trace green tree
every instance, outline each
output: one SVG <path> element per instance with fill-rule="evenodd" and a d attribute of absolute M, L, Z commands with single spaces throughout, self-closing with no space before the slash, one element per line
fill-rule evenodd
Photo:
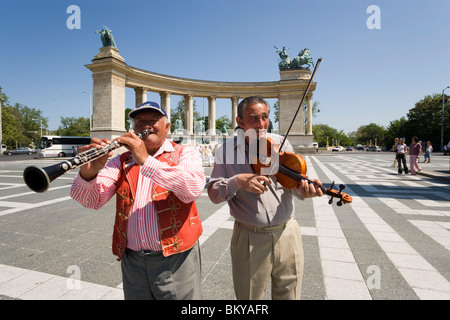
<path fill-rule="evenodd" d="M 37 144 L 40 140 L 41 124 L 42 122 L 43 133 L 47 128 L 47 118 L 44 118 L 41 110 L 28 107 L 19 103 L 15 103 L 14 105 L 10 105 L 8 97 L 2 92 L 0 86 L 0 98 L 2 102 L 2 134 L 3 138 L 2 143 L 6 144 L 8 148 L 14 148 L 18 146 L 32 146 Z"/>
<path fill-rule="evenodd" d="M 384 143 L 386 129 L 382 126 L 380 126 L 374 123 L 370 123 L 369 125 L 364 125 L 359 127 L 356 132 L 357 143 L 364 144 L 379 145 Z"/>
<path fill-rule="evenodd" d="M 318 143 L 320 147 L 326 146 L 328 140 L 328 145 L 352 145 L 353 143 L 350 138 L 346 136 L 342 129 L 340 132 L 336 129 L 324 124 L 319 124 L 317 125 L 313 125 L 313 130 L 314 140 Z"/>
<path fill-rule="evenodd" d="M 89 118 L 81 117 L 78 118 L 74 117 L 61 117 L 61 124 L 56 131 L 56 135 L 71 136 L 90 136 L 89 123 Z"/>
<path fill-rule="evenodd" d="M 0 85 L 0 97 L 1 105 L 4 106 L 8 106 L 9 104 L 9 99 L 6 94 L 2 92 L 2 88 Z"/>
<path fill-rule="evenodd" d="M 18 146 L 26 146 L 29 142 L 23 134 L 23 130 L 19 130 L 22 126 L 20 119 L 14 115 L 14 109 L 10 106 L 3 106 L 2 111 L 2 131 L 3 139 L 2 143 L 6 145 L 9 150 Z"/>
<path fill-rule="evenodd" d="M 406 137 L 409 144 L 412 136 L 417 136 L 420 140 L 425 141 L 430 140 L 437 149 L 440 145 L 441 135 L 442 107 L 442 95 L 437 93 L 425 96 L 425 98 L 416 103 L 414 108 L 410 109 L 407 115 L 408 121 L 405 125 Z M 448 100 L 449 96 L 444 96 L 445 101 L 444 114 L 444 142 L 450 138 L 450 109 Z"/>
<path fill-rule="evenodd" d="M 274 122 L 277 123 L 279 123 L 279 100 L 277 100 L 273 105 L 274 118 Z"/>
<path fill-rule="evenodd" d="M 220 131 L 222 127 L 222 124 L 225 124 L 229 130 L 230 129 L 232 128 L 232 123 L 230 119 L 227 115 L 224 115 L 216 119 L 216 129 Z"/>
<path fill-rule="evenodd" d="M 394 140 L 395 138 L 406 137 L 406 125 L 408 121 L 405 117 L 401 117 L 399 120 L 395 120 L 391 121 L 385 132 L 384 144 L 388 150 L 390 150 L 394 144 Z"/>

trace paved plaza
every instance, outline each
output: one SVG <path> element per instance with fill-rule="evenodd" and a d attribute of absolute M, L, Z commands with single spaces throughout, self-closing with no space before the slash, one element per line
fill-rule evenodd
<path fill-rule="evenodd" d="M 305 156 L 309 177 L 319 177 L 326 187 L 333 181 L 347 185 L 345 191 L 353 197 L 353 204 L 339 207 L 334 204 L 330 206 L 326 197 L 295 201 L 296 218 L 301 228 L 305 257 L 305 266 L 302 291 L 302 300 L 341 300 L 345 299 L 378 300 L 450 299 L 450 158 L 437 154 L 432 156 L 432 163 L 421 164 L 423 173 L 416 175 L 398 175 L 395 168 L 390 167 L 394 158 L 393 153 L 343 152 Z M 58 160 L 4 161 L 0 160 L 0 299 L 60 299 L 79 300 L 92 299 L 115 300 L 123 299 L 120 264 L 111 253 L 111 239 L 115 210 L 113 200 L 97 212 L 83 208 L 69 197 L 69 189 L 76 172 L 71 172 L 52 182 L 50 190 L 42 194 L 33 193 L 23 184 L 22 171 L 29 164 L 44 166 L 54 163 Z M 209 200 L 205 189 L 202 195 L 196 202 L 203 222 L 204 232 L 200 239 L 202 259 L 202 292 L 204 300 L 234 300 L 229 249 L 233 223 L 226 203 L 214 204 Z M 212 168 L 205 166 L 205 173 L 209 177 Z M 269 285 L 265 299 L 271 299 Z"/>

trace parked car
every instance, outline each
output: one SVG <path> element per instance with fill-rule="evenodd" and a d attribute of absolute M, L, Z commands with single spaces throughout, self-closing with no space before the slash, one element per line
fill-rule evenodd
<path fill-rule="evenodd" d="M 378 146 L 369 146 L 367 149 L 367 151 L 378 152 L 382 151 L 380 150 L 382 149 Z"/>
<path fill-rule="evenodd" d="M 345 151 L 352 151 L 352 146 L 346 146 Z"/>
<path fill-rule="evenodd" d="M 36 151 L 27 147 L 18 147 L 20 148 L 16 148 L 13 150 L 7 150 L 3 153 L 9 156 L 13 155 L 14 154 L 26 154 L 31 155 L 32 153 L 36 153 Z"/>
<path fill-rule="evenodd" d="M 359 144 L 353 148 L 356 150 L 364 150 L 364 146 L 363 146 L 360 144 Z"/>
<path fill-rule="evenodd" d="M 345 147 L 339 146 L 335 146 L 337 147 L 332 148 L 333 153 L 334 151 L 338 152 L 346 150 L 343 148 Z"/>

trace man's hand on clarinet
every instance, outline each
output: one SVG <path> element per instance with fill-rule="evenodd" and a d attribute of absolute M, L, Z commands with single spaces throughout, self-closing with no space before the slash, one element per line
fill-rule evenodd
<path fill-rule="evenodd" d="M 142 165 L 144 164 L 149 155 L 145 145 L 145 142 L 141 139 L 133 132 L 128 132 L 120 137 L 115 139 L 120 143 L 124 145 L 128 150 L 132 152 L 134 160 L 137 164 Z"/>
<path fill-rule="evenodd" d="M 98 158 L 80 167 L 80 174 L 83 179 L 87 181 L 93 180 L 97 175 L 100 170 L 107 164 L 108 158 L 112 156 L 113 152 L 111 150 L 108 154 Z M 111 144 L 111 140 L 105 139 L 91 138 L 91 144 L 83 146 L 79 148 L 79 153 L 87 151 L 93 148 L 100 149 L 105 146 Z"/>

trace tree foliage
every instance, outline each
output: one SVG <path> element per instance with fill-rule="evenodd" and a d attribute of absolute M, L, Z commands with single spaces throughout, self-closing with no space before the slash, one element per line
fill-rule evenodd
<path fill-rule="evenodd" d="M 410 109 L 407 114 L 408 120 L 405 130 L 408 137 L 417 136 L 420 140 L 427 141 L 429 140 L 437 146 L 439 145 L 441 132 L 442 114 L 442 95 L 435 93 L 435 94 L 426 96 L 425 98 L 416 103 L 414 108 Z M 450 120 L 450 108 L 448 107 L 448 103 L 445 103 L 444 115 L 445 123 L 444 140 L 446 136 L 448 141 L 450 137 Z M 443 99 L 448 100 L 448 95 Z"/>
<path fill-rule="evenodd" d="M 352 145 L 353 141 L 348 137 L 345 134 L 342 130 L 340 131 L 327 125 L 323 124 L 319 124 L 317 125 L 313 125 L 313 130 L 314 140 L 322 147 L 329 145 Z"/>
<path fill-rule="evenodd" d="M 356 132 L 356 142 L 360 144 L 367 145 L 379 145 L 384 143 L 385 129 L 385 128 L 374 123 L 370 123 L 369 125 L 364 125 L 359 127 Z"/>
<path fill-rule="evenodd" d="M 61 117 L 61 124 L 56 131 L 56 135 L 67 136 L 89 136 L 90 132 L 89 125 L 90 127 L 89 118 L 81 117 Z"/>
<path fill-rule="evenodd" d="M 0 97 L 2 105 L 1 113 L 2 125 L 2 143 L 7 145 L 8 148 L 13 148 L 23 146 L 36 146 L 40 140 L 41 126 L 42 123 L 42 132 L 45 132 L 48 126 L 47 123 L 48 119 L 42 116 L 42 111 L 36 108 L 32 108 L 18 103 L 11 105 L 6 94 L 2 92 L 2 88 L 0 86 Z"/>

